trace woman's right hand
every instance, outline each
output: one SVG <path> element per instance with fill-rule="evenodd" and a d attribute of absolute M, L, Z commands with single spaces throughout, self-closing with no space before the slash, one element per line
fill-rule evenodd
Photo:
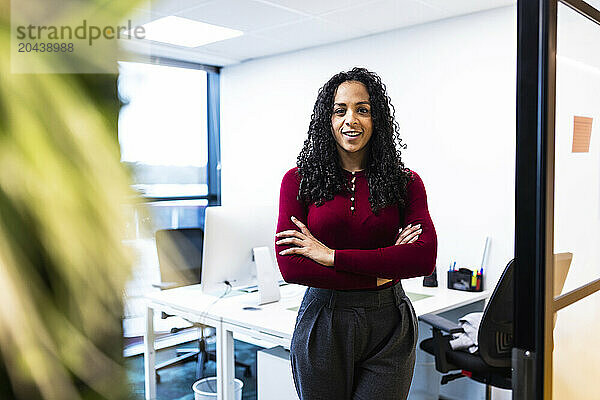
<path fill-rule="evenodd" d="M 399 245 L 412 243 L 416 241 L 422 231 L 420 223 L 414 226 L 413 227 L 411 223 L 400 231 L 399 236 L 394 245 Z"/>

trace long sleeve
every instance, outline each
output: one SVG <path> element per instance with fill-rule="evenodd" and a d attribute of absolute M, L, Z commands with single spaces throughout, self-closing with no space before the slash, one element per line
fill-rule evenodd
<path fill-rule="evenodd" d="M 429 275 L 434 271 L 437 254 L 437 235 L 427 207 L 427 198 L 425 188 L 421 179 L 417 174 L 413 172 L 413 178 L 407 187 L 407 203 L 405 211 L 405 225 L 412 224 L 412 225 L 421 224 L 422 232 L 416 242 L 410 244 L 396 245 L 373 249 L 344 249 L 335 251 L 334 266 L 335 270 L 341 272 L 349 272 L 383 278 L 394 279 L 402 279 Z"/>
<path fill-rule="evenodd" d="M 372 288 L 376 286 L 376 277 L 346 272 L 319 264 L 311 259 L 300 255 L 280 255 L 279 251 L 293 246 L 275 244 L 277 262 L 283 277 L 286 282 L 316 287 L 335 289 L 359 289 Z M 303 202 L 297 199 L 299 184 L 299 178 L 297 174 L 297 168 L 293 168 L 284 175 L 281 186 L 279 204 L 279 212 L 277 228 L 277 232 L 288 230 L 298 230 L 297 226 L 291 221 L 291 215 L 295 217 L 311 229 L 307 222 L 307 212 Z M 275 241 L 279 240 L 276 236 Z"/>

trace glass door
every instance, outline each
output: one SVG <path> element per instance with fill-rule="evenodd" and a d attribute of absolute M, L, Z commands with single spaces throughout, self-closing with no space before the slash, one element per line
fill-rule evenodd
<path fill-rule="evenodd" d="M 599 1 L 561 0 L 527 1 L 518 2 L 518 62 L 516 203 L 515 268 L 515 345 L 513 352 L 513 399 L 597 399 L 595 384 L 600 347 L 593 338 L 600 327 L 600 263 L 600 20 Z"/>

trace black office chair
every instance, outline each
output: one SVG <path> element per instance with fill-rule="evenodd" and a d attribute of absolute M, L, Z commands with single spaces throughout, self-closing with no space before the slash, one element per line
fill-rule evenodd
<path fill-rule="evenodd" d="M 491 386 L 507 389 L 511 389 L 511 356 L 513 340 L 513 278 L 514 260 L 511 260 L 506 267 L 483 313 L 478 333 L 478 349 L 474 354 L 461 350 L 452 350 L 449 342 L 452 338 L 452 333 L 464 332 L 460 326 L 444 318 L 434 314 L 421 315 L 418 319 L 432 326 L 433 337 L 420 342 L 420 348 L 435 357 L 436 370 L 442 373 L 446 373 L 450 371 L 462 370 L 458 373 L 453 373 L 442 376 L 441 384 L 466 376 L 476 381 L 486 384 L 486 400 L 491 399 Z"/>
<path fill-rule="evenodd" d="M 203 230 L 199 228 L 181 228 L 177 229 L 169 229 L 157 230 L 155 236 L 160 269 L 161 283 L 153 285 L 162 289 L 167 289 L 200 283 L 202 263 L 203 237 Z M 200 329 L 201 335 L 198 341 L 198 348 L 184 349 L 176 349 L 177 356 L 159 364 L 155 367 L 157 381 L 160 381 L 159 370 L 192 359 L 197 359 L 196 379 L 203 377 L 205 362 L 210 361 L 216 361 L 216 353 L 206 350 L 206 340 L 204 333 L 206 325 L 192 323 L 195 328 Z M 245 376 L 251 376 L 251 369 L 250 365 L 236 361 L 236 365 L 245 367 Z M 176 333 L 187 328 L 172 328 L 170 333 Z M 164 319 L 172 316 L 163 312 L 160 316 Z"/>

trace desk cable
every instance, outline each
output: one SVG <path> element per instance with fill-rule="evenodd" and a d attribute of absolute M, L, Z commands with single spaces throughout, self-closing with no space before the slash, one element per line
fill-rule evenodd
<path fill-rule="evenodd" d="M 226 280 L 226 281 L 222 282 L 227 286 L 224 292 L 210 304 L 207 306 L 205 310 L 200 313 L 199 314 L 199 319 L 201 319 L 207 316 L 211 308 L 219 301 L 231 293 L 232 289 L 232 286 L 230 282 Z"/>

